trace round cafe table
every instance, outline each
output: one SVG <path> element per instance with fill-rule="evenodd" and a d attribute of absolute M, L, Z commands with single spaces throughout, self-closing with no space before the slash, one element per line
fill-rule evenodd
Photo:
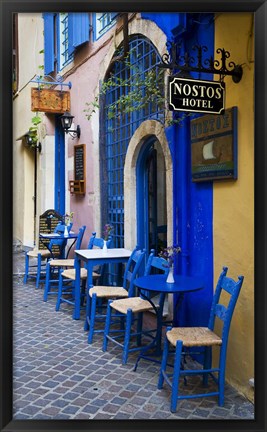
<path fill-rule="evenodd" d="M 146 346 L 141 350 L 135 365 L 135 371 L 141 358 L 158 363 L 160 363 L 160 360 L 155 359 L 155 356 L 159 356 L 161 352 L 162 325 L 163 317 L 163 308 L 166 294 L 179 294 L 179 299 L 174 311 L 178 310 L 185 293 L 193 292 L 204 288 L 205 284 L 203 279 L 199 277 L 178 275 L 174 275 L 174 283 L 166 283 L 167 278 L 166 274 L 158 274 L 156 275 L 147 275 L 136 279 L 134 283 L 142 296 L 151 303 L 156 314 L 157 322 L 157 328 L 155 337 L 150 344 Z M 160 299 L 158 308 L 153 302 L 153 298 L 148 298 L 145 292 L 158 293 L 160 294 Z M 153 348 L 154 350 L 154 357 L 151 357 L 145 354 Z"/>

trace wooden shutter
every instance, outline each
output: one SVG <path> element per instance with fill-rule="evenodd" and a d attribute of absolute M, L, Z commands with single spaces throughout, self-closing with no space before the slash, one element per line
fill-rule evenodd
<path fill-rule="evenodd" d="M 87 13 L 69 13 L 69 21 L 68 25 L 69 31 L 69 55 L 71 55 L 77 47 L 84 43 L 89 41 L 89 14 Z"/>
<path fill-rule="evenodd" d="M 54 58 L 55 60 L 54 53 L 54 13 L 45 13 L 43 14 L 44 24 L 44 71 L 45 75 L 49 75 L 50 73 L 54 71 Z"/>

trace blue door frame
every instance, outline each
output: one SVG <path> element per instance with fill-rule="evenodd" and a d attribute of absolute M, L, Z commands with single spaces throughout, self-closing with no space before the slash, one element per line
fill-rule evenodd
<path fill-rule="evenodd" d="M 65 187 L 65 136 L 64 131 L 61 125 L 59 116 L 57 116 L 55 120 L 55 172 L 54 177 L 55 175 L 54 194 L 54 209 L 64 216 L 65 213 L 65 192 L 66 194 Z"/>
<path fill-rule="evenodd" d="M 155 142 L 156 138 L 153 136 L 146 141 L 143 145 L 141 149 L 137 160 L 136 169 L 136 196 L 137 218 L 137 243 L 139 247 L 146 249 L 147 255 L 150 249 L 149 228 L 149 219 L 150 215 L 149 215 L 148 182 L 149 171 L 148 162 L 150 156 L 152 156 L 153 148 L 153 143 Z"/>

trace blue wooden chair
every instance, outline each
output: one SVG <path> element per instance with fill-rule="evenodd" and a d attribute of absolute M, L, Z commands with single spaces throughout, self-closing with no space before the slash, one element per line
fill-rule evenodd
<path fill-rule="evenodd" d="M 158 383 L 158 388 L 161 389 L 165 380 L 171 389 L 171 404 L 170 409 L 172 413 L 176 411 L 178 401 L 184 399 L 197 398 L 211 396 L 218 396 L 218 405 L 223 407 L 224 401 L 225 372 L 226 362 L 227 346 L 231 320 L 244 278 L 243 276 L 239 276 L 237 281 L 226 276 L 228 268 L 223 266 L 223 270 L 219 277 L 212 303 L 208 325 L 207 327 L 186 327 L 168 328 L 166 335 L 162 360 Z M 208 377 L 211 376 L 216 384 L 216 388 L 206 392 L 184 395 L 179 392 L 179 377 L 183 377 L 186 384 L 185 376 L 200 374 L 203 376 L 203 385 L 208 386 Z M 194 351 L 192 354 L 203 354 L 203 366 L 198 363 L 196 365 L 196 369 L 186 369 L 186 364 L 183 360 L 193 346 L 204 349 L 198 353 Z M 220 351 L 219 359 L 219 363 L 217 367 L 212 367 L 212 347 L 218 346 Z M 174 356 L 173 374 L 167 373 L 167 368 L 169 365 L 169 350 L 170 344 L 174 349 L 175 358 Z M 214 330 L 215 322 L 218 320 L 222 322 L 221 337 Z M 220 303 L 222 292 L 224 300 L 226 295 L 228 296 L 228 303 L 224 305 L 225 301 Z"/>
<path fill-rule="evenodd" d="M 74 293 L 75 291 L 75 277 L 76 279 L 75 260 L 74 262 L 74 268 L 62 270 L 60 270 L 59 281 L 58 294 L 56 306 L 56 311 L 59 311 L 61 303 L 66 303 L 74 305 L 75 297 Z M 98 248 L 103 249 L 104 243 L 104 238 L 96 238 L 96 233 L 93 233 L 88 245 L 88 249 Z M 83 305 L 83 301 L 85 296 L 85 289 L 87 276 L 87 272 L 86 268 L 81 267 L 80 277 L 82 285 L 81 288 L 82 292 L 81 299 L 81 306 Z M 102 269 L 97 267 L 93 273 L 93 280 L 96 281 L 102 276 Z M 112 236 L 110 236 L 107 242 L 107 248 L 110 248 L 112 244 Z"/>
<path fill-rule="evenodd" d="M 45 275 L 45 267 L 47 262 L 52 256 L 51 252 L 56 246 L 57 248 L 56 252 L 53 252 L 53 255 L 61 256 L 63 251 L 66 244 L 66 239 L 51 239 L 48 245 L 48 249 L 36 249 L 26 252 L 25 253 L 25 266 L 24 283 L 27 283 L 28 278 L 32 278 L 36 279 L 36 286 L 38 289 L 42 276 Z M 57 224 L 54 230 L 55 233 L 64 233 L 65 225 L 61 222 Z M 35 264 L 30 265 L 30 258 L 35 258 Z M 68 231 L 70 231 L 72 226 L 72 222 L 68 227 Z M 35 269 L 37 271 L 30 273 L 31 269 Z"/>
<path fill-rule="evenodd" d="M 164 303 L 164 297 L 160 295 L 160 300 L 159 305 L 152 304 L 147 296 L 141 295 L 137 297 L 129 297 L 125 299 L 110 300 L 108 304 L 103 344 L 103 351 L 107 351 L 108 342 L 111 341 L 119 346 L 122 350 L 122 363 L 126 365 L 129 353 L 132 352 L 139 351 L 143 348 L 142 343 L 142 336 L 146 336 L 154 339 L 156 330 L 156 329 L 143 330 L 143 313 L 152 311 L 159 306 L 159 314 L 162 315 Z M 166 266 L 166 260 L 160 257 L 155 257 L 155 252 L 153 249 L 148 258 L 144 273 L 145 276 L 154 273 L 166 273 L 168 270 Z M 124 326 L 120 329 L 111 329 L 111 326 L 115 323 L 112 320 L 112 308 L 115 312 L 117 317 L 121 317 L 124 322 Z M 136 328 L 132 327 L 135 321 L 137 323 Z M 132 339 L 136 340 L 136 344 L 132 344 Z"/>
<path fill-rule="evenodd" d="M 51 294 L 57 294 L 57 290 L 51 291 L 51 286 L 58 288 L 59 278 L 59 273 L 60 269 L 65 268 L 74 268 L 74 259 L 52 259 L 46 263 L 46 277 L 44 293 L 43 298 L 44 301 L 47 301 L 48 295 Z M 86 227 L 84 224 L 79 230 L 77 240 L 75 245 L 75 249 L 80 250 L 81 246 Z M 95 237 L 95 233 L 93 233 L 92 237 Z"/>
<path fill-rule="evenodd" d="M 141 269 L 142 264 L 145 257 L 145 251 L 140 250 L 137 245 L 128 260 L 124 273 L 122 286 L 90 286 L 87 294 L 86 309 L 86 315 L 85 328 L 89 325 L 88 343 L 92 343 L 94 334 L 99 332 L 103 333 L 105 329 L 96 329 L 95 326 L 96 321 L 105 321 L 106 315 L 106 302 L 108 299 L 125 298 L 133 296 L 135 291 L 134 281 Z"/>

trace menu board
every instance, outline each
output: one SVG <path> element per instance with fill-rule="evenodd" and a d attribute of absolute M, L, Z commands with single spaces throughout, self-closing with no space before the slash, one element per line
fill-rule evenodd
<path fill-rule="evenodd" d="M 74 176 L 75 180 L 85 180 L 85 144 L 81 144 L 79 145 L 75 145 L 74 148 Z"/>

